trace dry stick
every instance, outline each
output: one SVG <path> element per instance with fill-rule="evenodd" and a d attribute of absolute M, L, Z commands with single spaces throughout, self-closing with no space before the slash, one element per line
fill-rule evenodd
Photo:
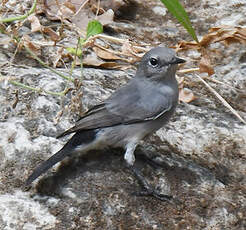
<path fill-rule="evenodd" d="M 230 88 L 239 91 L 237 92 L 242 92 L 242 90 L 232 86 L 226 83 L 222 82 L 210 77 L 211 76 L 206 76 L 202 77 L 202 78 L 214 83 L 220 84 Z M 178 73 L 183 74 L 187 73 L 191 73 L 196 72 L 200 70 L 199 68 L 189 68 L 191 69 L 186 69 L 178 70 Z"/>
<path fill-rule="evenodd" d="M 236 110 L 231 107 L 226 100 L 215 91 L 206 81 L 202 79 L 199 75 L 195 74 L 196 77 L 203 83 L 204 83 L 207 88 L 222 102 L 224 106 L 228 108 L 242 123 L 246 124 L 246 121 L 238 114 Z"/>
<path fill-rule="evenodd" d="M 98 34 L 94 36 L 95 40 L 97 38 L 105 39 L 119 44 L 123 44 L 129 40 L 125 39 L 117 38 L 115 37 L 103 34 Z M 150 49 L 135 45 L 136 44 L 138 43 L 131 42 L 131 45 L 132 43 L 133 47 L 137 47 L 139 49 L 144 52 L 149 51 Z M 146 46 L 150 46 L 150 44 L 145 44 L 147 43 L 143 44 Z"/>
<path fill-rule="evenodd" d="M 73 16 L 74 18 L 82 9 L 89 1 L 90 0 L 86 0 L 80 7 L 78 10 Z"/>
<path fill-rule="evenodd" d="M 220 84 L 235 90 L 239 92 L 243 92 L 243 90 L 239 89 L 228 84 L 217 80 L 212 78 L 208 76 L 203 77 L 207 80 L 208 80 L 215 83 Z"/>
<path fill-rule="evenodd" d="M 191 68 L 187 69 L 178 70 L 179 72 L 180 73 L 184 73 L 182 74 L 186 73 L 189 73 L 199 71 L 199 68 Z"/>
<path fill-rule="evenodd" d="M 98 0 L 97 10 L 95 19 L 97 19 L 98 14 L 100 9 L 100 0 Z"/>

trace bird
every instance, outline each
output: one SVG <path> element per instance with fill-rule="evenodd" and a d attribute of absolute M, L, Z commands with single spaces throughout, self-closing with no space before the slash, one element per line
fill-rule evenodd
<path fill-rule="evenodd" d="M 178 103 L 179 92 L 178 88 L 178 84 L 175 76 L 178 64 L 184 63 L 185 60 L 177 56 L 174 50 L 166 47 L 159 46 L 151 49 L 142 58 L 138 66 L 135 76 L 127 83 L 118 89 L 107 99 L 103 102 L 92 107 L 83 115 L 79 119 L 73 127 L 60 134 L 57 138 L 60 138 L 70 134 L 74 134 L 60 150 L 38 166 L 27 179 L 25 185 L 27 186 L 48 170 L 53 166 L 65 158 L 78 153 L 85 154 L 90 150 L 97 149 L 102 149 L 106 147 L 120 147 L 125 149 L 124 158 L 126 164 L 137 178 L 139 182 L 144 188 L 144 192 L 141 194 L 153 196 L 162 200 L 169 200 L 171 196 L 160 194 L 151 187 L 142 175 L 140 171 L 134 166 L 135 158 L 134 151 L 141 140 L 150 135 L 165 125 L 173 114 Z"/>

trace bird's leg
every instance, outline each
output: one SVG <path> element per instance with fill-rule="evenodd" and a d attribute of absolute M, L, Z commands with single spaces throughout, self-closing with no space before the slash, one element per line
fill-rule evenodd
<path fill-rule="evenodd" d="M 126 147 L 126 151 L 124 155 L 124 158 L 127 164 L 127 165 L 131 166 L 133 165 L 135 161 L 135 157 L 134 152 L 138 143 L 134 141 L 129 143 L 128 143 Z"/>
<path fill-rule="evenodd" d="M 129 166 L 128 167 L 132 173 L 137 179 L 139 184 L 143 187 L 144 190 L 137 193 L 136 194 L 140 196 L 152 196 L 162 201 L 170 201 L 172 198 L 172 196 L 166 195 L 160 193 L 151 186 L 147 181 L 142 174 L 136 167 L 127 165 Z"/>
<path fill-rule="evenodd" d="M 137 142 L 130 142 L 126 147 L 126 151 L 124 157 L 124 158 L 126 161 L 128 167 L 132 173 L 137 179 L 139 183 L 144 189 L 145 190 L 140 192 L 136 195 L 145 196 L 152 196 L 163 201 L 167 201 L 171 199 L 172 197 L 173 196 L 165 195 L 161 194 L 152 187 L 146 180 L 139 170 L 135 167 L 134 168 L 135 157 L 134 152 L 137 145 Z"/>
<path fill-rule="evenodd" d="M 154 158 L 146 155 L 147 154 L 140 153 L 142 154 L 138 154 L 139 157 L 142 157 L 140 158 L 154 169 L 165 168 L 162 164 L 154 160 Z"/>

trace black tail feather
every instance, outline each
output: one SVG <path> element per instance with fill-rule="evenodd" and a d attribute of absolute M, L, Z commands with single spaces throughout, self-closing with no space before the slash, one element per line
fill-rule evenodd
<path fill-rule="evenodd" d="M 70 154 L 66 149 L 62 148 L 62 149 L 52 156 L 47 160 L 41 163 L 32 173 L 25 182 L 26 186 L 31 184 L 34 180 L 44 173 L 53 166 L 57 163 L 63 160 L 66 156 L 70 155 Z"/>
<path fill-rule="evenodd" d="M 57 163 L 61 161 L 66 157 L 72 154 L 76 148 L 85 144 L 88 144 L 94 141 L 96 136 L 97 131 L 91 130 L 89 131 L 82 131 L 78 132 L 65 144 L 63 148 L 52 156 L 50 158 L 39 165 L 28 178 L 25 183 L 26 186 L 30 185 L 33 181 Z"/>

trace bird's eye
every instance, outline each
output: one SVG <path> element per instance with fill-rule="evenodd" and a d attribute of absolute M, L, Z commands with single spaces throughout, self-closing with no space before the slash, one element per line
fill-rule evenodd
<path fill-rule="evenodd" d="M 154 67 L 158 66 L 158 59 L 156 58 L 150 58 L 149 63 L 150 65 Z"/>

